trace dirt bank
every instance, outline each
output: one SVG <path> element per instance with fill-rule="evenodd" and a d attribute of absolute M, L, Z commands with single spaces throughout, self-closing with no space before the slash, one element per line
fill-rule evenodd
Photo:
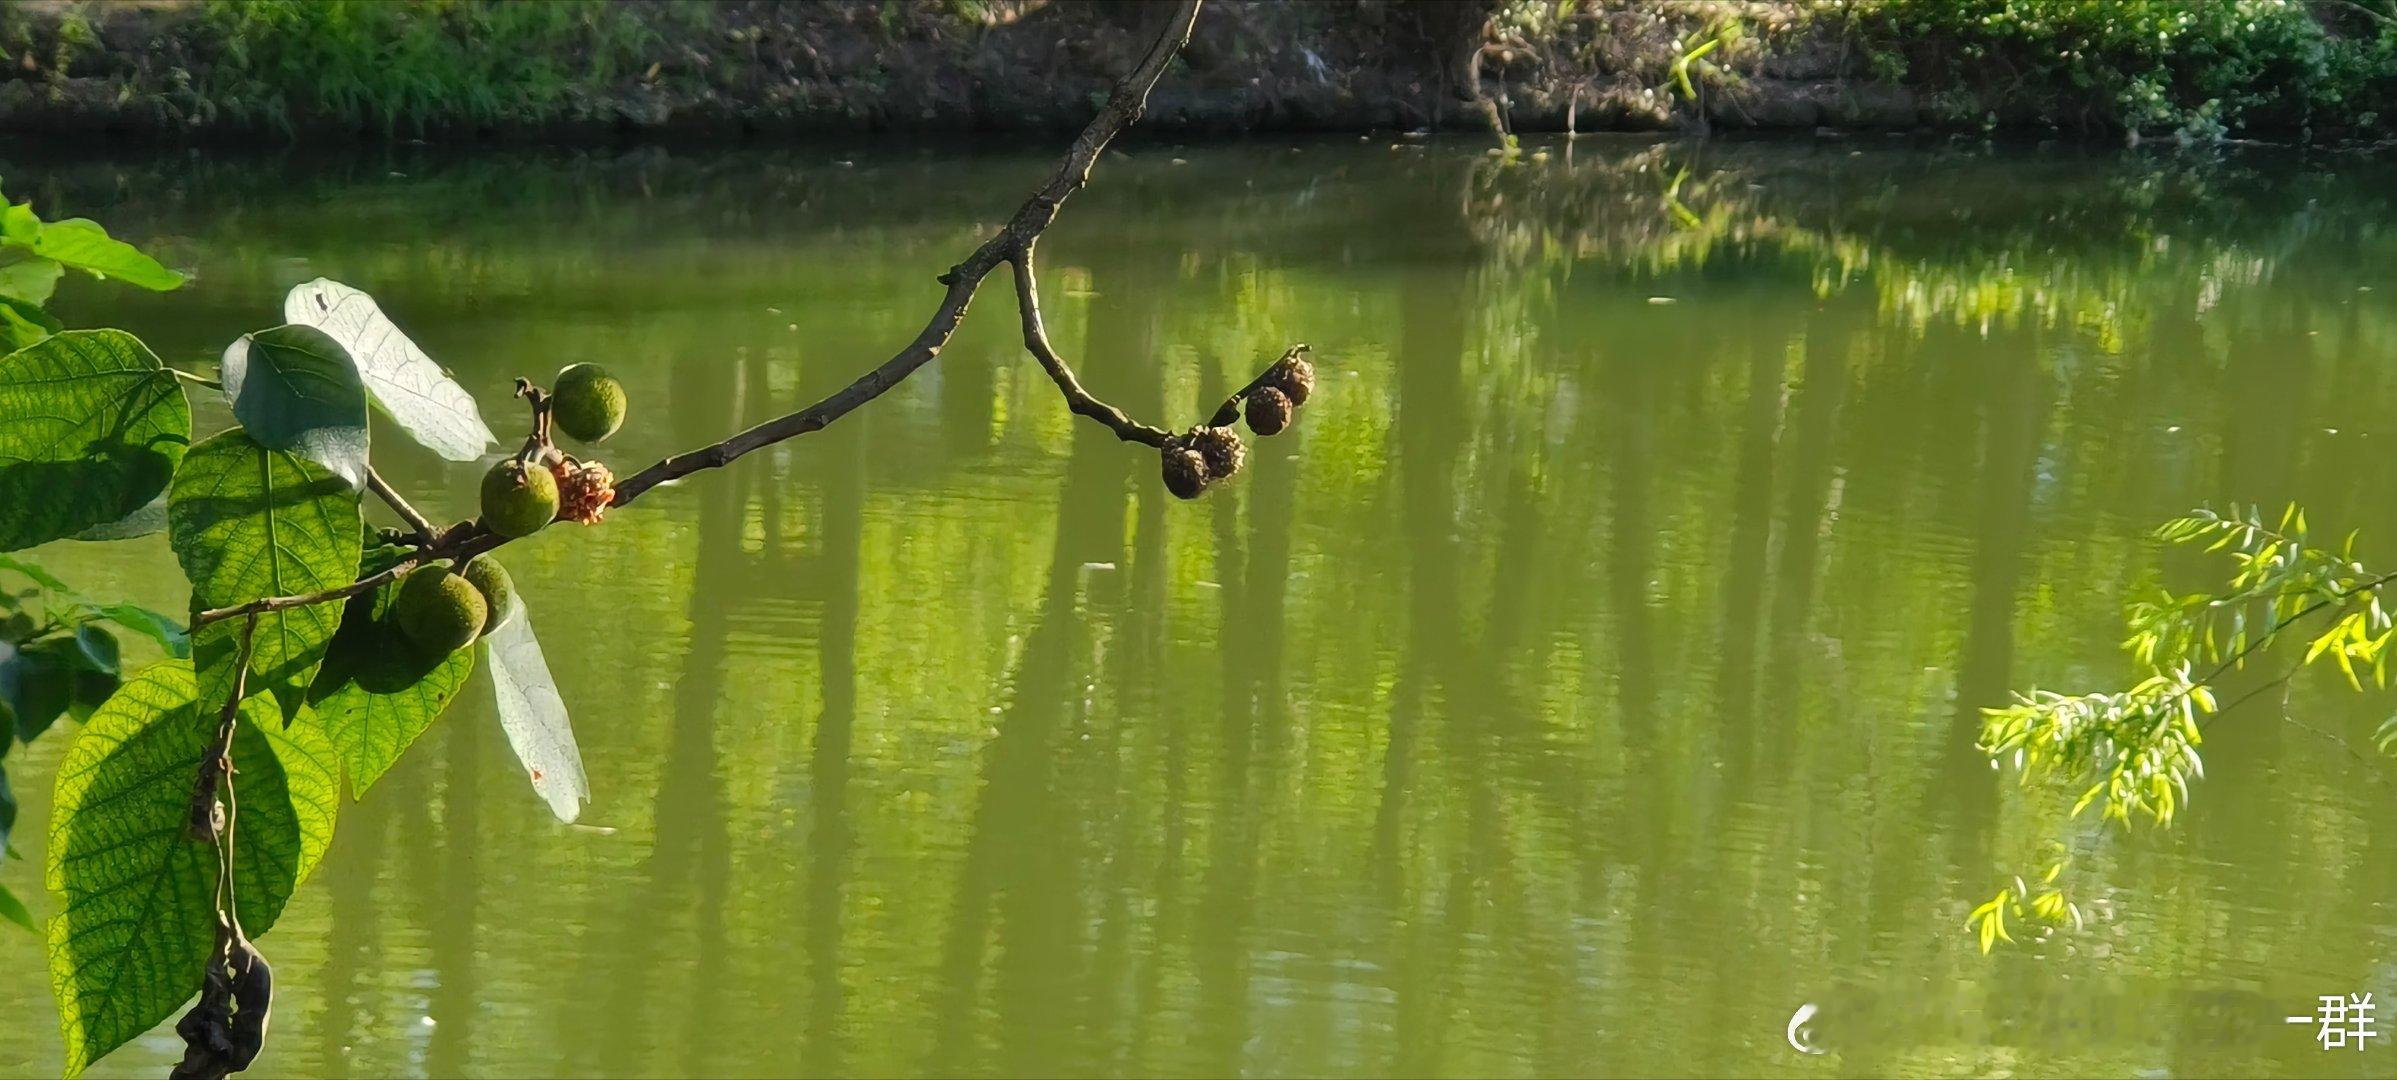
<path fill-rule="evenodd" d="M 711 3 L 343 5 L 330 1 L 67 3 L 14 4 L 0 19 L 0 130 L 29 134 L 130 137 L 538 139 L 650 136 L 718 138 L 798 132 L 1021 130 L 1077 126 L 1146 43 L 1160 13 L 1153 2 L 1090 3 L 1041 0 L 831 0 L 815 4 L 733 0 Z M 2025 126 L 2117 133 L 2143 124 L 2100 88 L 2028 94 L 2019 68 L 2004 83 L 1952 64 L 1906 63 L 1912 45 L 1811 5 L 1740 0 L 1590 0 L 1561 4 L 1486 4 L 1433 0 L 1217 0 L 1153 102 L 1150 131 L 1505 129 L 1513 132 L 1702 129 L 1984 129 Z M 2262 109 L 2264 125 L 2297 126 Z M 2340 129 L 2306 116 L 2305 131 Z"/>

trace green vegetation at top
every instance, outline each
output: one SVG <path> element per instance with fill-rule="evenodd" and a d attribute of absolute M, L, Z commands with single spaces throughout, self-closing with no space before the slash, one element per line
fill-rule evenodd
<path fill-rule="evenodd" d="M 1831 17 L 1846 20 L 1845 33 L 1867 49 L 1874 75 L 1947 95 L 1944 105 L 1967 120 L 1975 109 L 1989 126 L 2042 116 L 2065 127 L 2095 125 L 2211 141 L 2252 125 L 2343 130 L 2379 128 L 2397 111 L 2397 0 L 1864 0 Z"/>
<path fill-rule="evenodd" d="M 204 96 L 241 120 L 290 126 L 295 117 L 325 118 L 391 130 L 433 119 L 478 123 L 561 114 L 579 97 L 591 97 L 629 73 L 654 36 L 649 23 L 628 6 L 597 0 L 544 0 L 538 3 L 440 2 L 351 3 L 340 0 L 207 0 L 201 30 L 223 41 L 223 51 L 200 86 Z"/>
<path fill-rule="evenodd" d="M 1690 126 L 2006 128 L 2120 131 L 2207 141 L 2262 130 L 2340 137 L 2389 131 L 2397 108 L 2397 0 L 1684 0 L 1670 5 L 1636 0 L 1279 0 L 1211 9 L 1187 58 L 1203 90 L 1157 109 L 1162 124 L 1199 127 L 1416 128 L 1543 130 Z M 0 127 L 95 119 L 164 132 L 346 130 L 388 139 L 441 129 L 833 127 L 1048 127 L 1080 114 L 1136 46 L 1138 11 L 1121 5 L 1000 0 L 844 0 L 782 5 L 687 1 L 641 4 L 581 0 L 198 0 L 188 4 L 0 7 L 0 85 L 33 83 L 46 93 L 0 93 Z"/>

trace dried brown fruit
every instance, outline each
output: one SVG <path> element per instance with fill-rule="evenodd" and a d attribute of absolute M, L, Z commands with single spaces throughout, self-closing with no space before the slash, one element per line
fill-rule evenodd
<path fill-rule="evenodd" d="M 600 523 L 614 498 L 613 474 L 604 463 L 593 461 L 574 462 L 562 460 L 550 467 L 558 480 L 560 507 L 558 513 L 559 519 L 590 525 Z"/>
<path fill-rule="evenodd" d="M 1294 408 L 1305 405 L 1315 387 L 1315 372 L 1313 363 L 1306 357 L 1306 346 L 1297 346 L 1284 355 L 1268 373 L 1266 382 L 1282 393 Z"/>
<path fill-rule="evenodd" d="M 1203 492 L 1208 482 L 1206 464 L 1202 454 L 1176 439 L 1166 444 L 1161 451 L 1162 476 L 1167 489 L 1179 499 L 1193 499 Z"/>
<path fill-rule="evenodd" d="M 1186 437 L 1189 445 L 1203 457 L 1209 482 L 1225 479 L 1237 474 L 1245 462 L 1245 446 L 1236 432 L 1228 427 L 1202 427 L 1194 428 Z"/>
<path fill-rule="evenodd" d="M 1272 436 L 1284 430 L 1292 420 L 1294 409 L 1291 399 L 1275 386 L 1261 386 L 1250 393 L 1245 400 L 1245 416 L 1250 429 L 1262 436 Z"/>

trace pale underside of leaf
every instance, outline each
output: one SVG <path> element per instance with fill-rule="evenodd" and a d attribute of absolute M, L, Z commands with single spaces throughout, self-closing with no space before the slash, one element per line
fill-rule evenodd
<path fill-rule="evenodd" d="M 472 461 L 495 441 L 469 394 L 383 313 L 370 295 L 322 277 L 294 288 L 286 297 L 285 316 L 290 323 L 318 327 L 349 352 L 373 398 L 390 417 L 414 439 L 450 461 Z"/>
<path fill-rule="evenodd" d="M 485 637 L 498 714 L 510 746 L 527 771 L 534 788 L 561 821 L 572 822 L 579 816 L 582 803 L 589 798 L 588 783 L 567 712 L 528 619 L 525 605 L 519 601 Z"/>
<path fill-rule="evenodd" d="M 255 442 L 272 449 L 289 450 L 319 464 L 358 489 L 364 487 L 369 451 L 366 390 L 356 367 L 342 346 L 316 327 L 288 325 L 241 336 L 222 355 L 221 379 L 236 418 Z"/>
<path fill-rule="evenodd" d="M 65 537 L 134 513 L 164 489 L 184 455 L 190 438 L 190 412 L 175 378 L 137 338 L 118 330 L 64 331 L 0 359 L 0 551 L 13 550 Z"/>
<path fill-rule="evenodd" d="M 73 540 L 103 542 L 136 538 L 164 531 L 167 526 L 167 493 L 162 489 L 157 496 L 125 516 L 87 528 L 68 537 Z"/>
<path fill-rule="evenodd" d="M 188 836 L 191 783 L 213 737 L 217 707 L 200 700 L 189 663 L 168 660 L 137 673 L 87 723 L 59 766 L 45 877 L 62 905 L 49 927 L 53 989 L 58 997 L 68 1076 L 167 1017 L 199 988 L 202 962 L 214 939 L 214 848 Z M 338 775 L 334 752 L 312 723 L 283 729 L 272 703 L 256 696 L 244 702 L 234 747 L 239 805 L 235 875 L 239 912 L 245 931 L 254 936 L 270 929 L 290 895 L 324 854 L 338 809 Z"/>

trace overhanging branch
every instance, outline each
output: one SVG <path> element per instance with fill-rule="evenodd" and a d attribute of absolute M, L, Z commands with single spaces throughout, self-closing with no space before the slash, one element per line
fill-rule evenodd
<path fill-rule="evenodd" d="M 1003 264 L 1013 268 L 1025 345 L 1055 383 L 1072 411 L 1101 423 L 1124 440 L 1161 448 L 1176 436 L 1170 431 L 1139 422 L 1089 393 L 1049 342 L 1039 307 L 1034 256 L 1035 243 L 1071 195 L 1086 185 L 1103 148 L 1144 114 L 1150 94 L 1189 36 L 1203 0 L 1182 0 L 1141 60 L 1119 83 L 1108 102 L 1075 139 L 1056 168 L 998 231 L 938 279 L 945 289 L 941 301 L 916 336 L 891 357 L 832 394 L 797 411 L 760 424 L 705 447 L 670 456 L 614 484 L 613 506 L 625 506 L 655 487 L 701 471 L 722 467 L 756 450 L 818 430 L 889 391 L 938 355 L 951 339 L 983 281 Z M 343 600 L 370 591 L 425 563 L 445 559 L 465 560 L 509 542 L 471 521 L 437 531 L 414 517 L 409 522 L 428 538 L 409 559 L 348 585 L 316 593 L 266 598 L 197 613 L 192 629 L 220 620 Z M 1209 423 L 1220 428 L 1237 414 L 1237 395 Z"/>

